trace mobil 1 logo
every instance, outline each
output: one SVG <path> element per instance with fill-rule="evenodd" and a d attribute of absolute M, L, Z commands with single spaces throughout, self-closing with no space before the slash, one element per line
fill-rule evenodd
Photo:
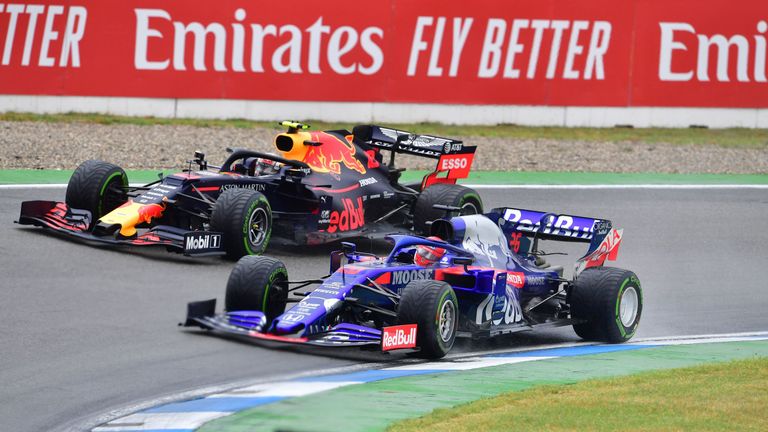
<path fill-rule="evenodd" d="M 222 242 L 222 233 L 204 232 L 187 232 L 184 237 L 184 255 L 191 255 L 219 254 L 224 252 Z"/>

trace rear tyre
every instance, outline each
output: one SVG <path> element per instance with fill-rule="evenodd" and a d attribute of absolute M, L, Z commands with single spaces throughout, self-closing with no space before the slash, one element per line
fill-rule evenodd
<path fill-rule="evenodd" d="M 636 275 L 630 271 L 617 268 L 605 267 L 597 267 L 584 270 L 575 280 L 570 297 L 572 318 L 586 321 L 573 326 L 576 334 L 585 339 L 619 343 L 625 342 L 632 338 L 636 332 L 642 313 L 642 292 L 640 282 Z"/>
<path fill-rule="evenodd" d="M 65 202 L 70 208 L 81 209 L 90 211 L 92 216 L 91 225 L 93 226 L 98 219 L 115 209 L 127 201 L 127 193 L 128 179 L 124 170 L 118 166 L 98 160 L 87 160 L 79 165 L 75 170 L 70 179 L 67 188 Z"/>
<path fill-rule="evenodd" d="M 237 259 L 246 255 L 259 255 L 263 253 L 268 245 L 272 229 L 272 217 L 271 208 L 268 201 L 264 195 L 258 192 L 247 189 L 230 189 L 221 193 L 213 208 L 210 225 L 213 231 L 223 232 L 223 246 L 228 258 Z"/>
<path fill-rule="evenodd" d="M 264 312 L 267 318 L 267 326 L 276 317 L 283 313 L 286 307 L 288 291 L 288 275 L 285 265 L 280 261 L 273 258 L 261 256 L 245 256 L 239 260 L 231 272 L 227 283 L 225 299 L 225 307 L 227 311 L 234 311 L 247 310 Z"/>
<path fill-rule="evenodd" d="M 460 215 L 479 214 L 483 212 L 483 206 L 482 201 L 478 193 L 472 189 L 460 185 L 452 184 L 439 184 L 441 183 L 430 186 L 422 191 L 418 197 L 414 206 L 414 227 L 416 231 L 427 236 L 429 229 L 428 222 L 445 217 L 446 213 L 442 210 L 434 209 L 432 205 L 439 204 L 457 207 L 461 208 Z"/>
<path fill-rule="evenodd" d="M 421 349 L 417 356 L 434 359 L 443 357 L 452 347 L 455 341 L 458 324 L 459 309 L 458 300 L 451 286 L 444 282 L 431 280 L 417 280 L 408 284 L 403 290 L 397 312 L 398 324 L 417 324 L 417 344 Z"/>

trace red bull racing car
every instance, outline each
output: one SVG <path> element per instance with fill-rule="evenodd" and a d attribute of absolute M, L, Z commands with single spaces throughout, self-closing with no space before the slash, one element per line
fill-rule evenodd
<path fill-rule="evenodd" d="M 577 334 L 585 339 L 620 343 L 629 340 L 636 332 L 642 312 L 642 291 L 637 276 L 631 271 L 603 266 L 604 261 L 615 260 L 623 234 L 607 220 L 500 207 L 485 215 L 469 215 L 437 220 L 431 226 L 431 236 L 427 238 L 409 235 L 391 236 L 395 246 L 385 258 L 357 252 L 352 243 L 344 243 L 344 249 L 331 255 L 331 274 L 316 280 L 290 281 L 285 267 L 280 261 L 264 256 L 242 258 L 233 269 L 226 287 L 225 312 L 216 314 L 216 299 L 189 303 L 185 326 L 194 326 L 259 342 L 338 347 L 365 347 L 377 350 L 408 349 L 428 358 L 441 358 L 451 349 L 457 337 L 481 338 L 544 327 L 572 325 Z M 576 261 L 572 279 L 563 278 L 563 268 L 545 264 L 537 244 L 540 239 L 589 243 L 588 253 Z M 302 292 L 311 284 L 318 285 L 314 290 Z"/>
<path fill-rule="evenodd" d="M 282 122 L 289 130 L 276 136 L 274 144 L 281 156 L 235 148 L 221 166 L 209 165 L 204 154 L 197 152 L 186 170 L 140 187 L 130 186 L 124 170 L 112 164 L 94 160 L 86 161 L 75 170 L 68 184 L 65 202 L 43 201 L 23 201 L 18 223 L 32 225 L 87 240 L 115 244 L 145 246 L 159 245 L 189 255 L 225 254 L 232 258 L 262 253 L 270 242 L 286 244 L 319 244 L 349 237 L 382 237 L 387 234 L 412 230 L 425 233 L 428 223 L 442 214 L 432 206 L 438 204 L 460 207 L 462 214 L 482 213 L 482 201 L 474 190 L 455 184 L 456 180 L 468 176 L 476 148 L 456 140 L 411 133 L 374 125 L 357 125 L 353 130 L 307 131 L 308 126 L 295 122 Z M 404 153 L 437 159 L 436 169 L 416 184 L 403 184 L 398 180 L 404 169 L 395 167 L 395 156 Z M 382 151 L 389 151 L 388 161 L 384 159 Z"/>

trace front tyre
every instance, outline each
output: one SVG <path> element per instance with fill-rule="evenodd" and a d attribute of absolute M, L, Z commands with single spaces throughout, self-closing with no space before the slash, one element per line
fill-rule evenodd
<path fill-rule="evenodd" d="M 79 165 L 73 173 L 68 183 L 65 201 L 68 207 L 78 209 L 88 210 L 92 214 L 91 226 L 95 224 L 98 219 L 107 214 L 127 201 L 127 195 L 128 177 L 123 169 L 113 164 L 98 160 L 87 160 Z"/>
<path fill-rule="evenodd" d="M 478 193 L 472 189 L 460 185 L 439 183 L 430 186 L 421 192 L 416 201 L 414 207 L 414 227 L 417 232 L 427 235 L 429 230 L 428 223 L 446 216 L 445 211 L 432 208 L 434 204 L 439 204 L 446 205 L 460 208 L 460 215 L 482 214 L 483 210 L 483 203 Z"/>
<path fill-rule="evenodd" d="M 444 282 L 431 280 L 416 280 L 408 284 L 403 290 L 397 312 L 398 324 L 417 324 L 417 344 L 421 349 L 418 355 L 421 357 L 435 359 L 445 356 L 452 347 L 455 341 L 458 324 L 459 310 L 457 298 L 451 286 Z"/>
<path fill-rule="evenodd" d="M 227 311 L 239 311 L 244 310 L 264 312 L 267 318 L 267 326 L 275 318 L 284 312 L 286 306 L 288 293 L 288 275 L 285 265 L 280 261 L 273 258 L 261 256 L 245 256 L 238 261 L 230 274 L 227 284 L 225 298 L 225 307 Z"/>
<path fill-rule="evenodd" d="M 270 204 L 264 195 L 258 192 L 247 189 L 230 189 L 221 193 L 213 208 L 211 216 L 211 230 L 223 232 L 223 246 L 228 258 L 237 259 L 246 255 L 259 255 L 263 253 L 268 245 L 272 230 L 272 216 Z"/>
<path fill-rule="evenodd" d="M 588 340 L 597 340 L 612 343 L 620 343 L 628 341 L 635 335 L 641 317 L 643 305 L 640 281 L 634 273 L 623 269 L 607 267 L 597 267 L 584 270 L 576 279 L 570 296 L 572 318 L 586 321 L 574 325 L 574 331 L 581 337 Z"/>

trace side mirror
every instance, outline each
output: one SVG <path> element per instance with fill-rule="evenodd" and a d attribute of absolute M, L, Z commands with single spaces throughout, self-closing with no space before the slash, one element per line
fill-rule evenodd
<path fill-rule="evenodd" d="M 474 261 L 474 259 L 470 257 L 451 257 L 450 261 L 452 265 L 462 265 L 464 268 L 464 272 L 467 273 L 469 272 L 468 266 L 472 264 Z"/>
<path fill-rule="evenodd" d="M 462 265 L 466 266 L 472 264 L 474 261 L 474 259 L 470 257 L 452 257 L 450 261 L 452 265 Z"/>
<path fill-rule="evenodd" d="M 349 255 L 354 254 L 356 251 L 356 244 L 349 242 L 341 242 L 342 250 L 344 254 L 348 256 Z"/>
<path fill-rule="evenodd" d="M 330 258 L 330 273 L 332 274 L 336 272 L 343 264 L 343 260 L 345 259 L 350 262 L 350 255 L 355 253 L 356 249 L 356 245 L 354 243 L 346 242 L 341 242 L 342 250 L 332 252 Z"/>
<path fill-rule="evenodd" d="M 285 171 L 286 174 L 292 177 L 299 178 L 304 177 L 310 173 L 311 171 L 307 169 L 303 168 L 290 168 Z"/>
<path fill-rule="evenodd" d="M 206 170 L 208 165 L 206 160 L 205 159 L 205 155 L 203 152 L 199 151 L 195 151 L 194 154 L 194 158 L 193 162 L 197 164 L 201 170 Z"/>
<path fill-rule="evenodd" d="M 334 273 L 340 268 L 342 263 L 342 259 L 346 257 L 343 251 L 333 251 L 330 256 L 330 274 Z"/>

